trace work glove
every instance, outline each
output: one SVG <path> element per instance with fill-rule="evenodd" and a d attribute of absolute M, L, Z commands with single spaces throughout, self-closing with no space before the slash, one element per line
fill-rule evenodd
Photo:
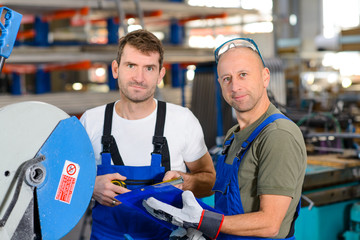
<path fill-rule="evenodd" d="M 157 218 L 171 223 L 174 225 L 182 227 L 187 229 L 192 228 L 199 230 L 212 239 L 215 239 L 219 233 L 224 217 L 224 215 L 203 209 L 199 204 L 191 191 L 184 191 L 182 194 L 183 205 L 182 209 L 177 208 L 165 203 L 158 200 L 152 197 L 143 200 L 143 205 L 150 214 Z"/>

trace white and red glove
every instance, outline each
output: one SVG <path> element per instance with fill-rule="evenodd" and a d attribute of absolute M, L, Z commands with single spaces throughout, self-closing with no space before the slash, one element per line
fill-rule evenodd
<path fill-rule="evenodd" d="M 150 214 L 157 218 L 171 223 L 174 225 L 188 229 L 188 228 L 192 228 L 196 229 L 200 231 L 212 239 L 216 239 L 220 231 L 221 226 L 225 215 L 203 209 L 199 204 L 191 191 L 184 191 L 182 194 L 183 205 L 182 209 L 177 208 L 165 203 L 158 200 L 152 197 L 143 200 L 143 205 Z"/>

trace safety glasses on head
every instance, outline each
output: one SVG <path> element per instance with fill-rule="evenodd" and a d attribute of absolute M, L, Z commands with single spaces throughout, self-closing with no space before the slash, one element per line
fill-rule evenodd
<path fill-rule="evenodd" d="M 246 47 L 251 49 L 259 55 L 261 59 L 264 66 L 265 66 L 265 64 L 262 57 L 260 52 L 256 44 L 252 39 L 248 38 L 235 38 L 224 43 L 217 48 L 216 49 L 214 53 L 216 62 L 217 64 L 219 60 L 222 55 L 230 49 L 235 47 Z"/>

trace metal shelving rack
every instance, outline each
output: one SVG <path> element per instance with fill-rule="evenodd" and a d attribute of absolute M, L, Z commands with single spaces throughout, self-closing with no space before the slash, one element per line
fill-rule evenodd
<path fill-rule="evenodd" d="M 104 15 L 117 15 L 116 8 L 116 4 L 115 0 L 64 0 L 60 1 L 38 0 L 33 1 L 21 0 L 2 0 L 1 4 L 10 8 L 19 10 L 25 13 L 33 14 L 34 12 L 41 13 L 65 8 L 70 9 L 79 9 L 84 7 L 88 7 L 96 13 Z M 154 11 L 161 10 L 163 14 L 163 18 L 182 18 L 188 16 L 199 15 L 221 14 L 225 12 L 229 15 L 259 14 L 256 10 L 249 10 L 238 8 L 218 8 L 212 7 L 192 6 L 182 2 L 158 1 L 141 1 L 141 9 L 144 11 Z M 121 4 L 125 12 L 130 13 L 136 13 L 136 8 L 134 1 L 126 0 L 122 0 Z"/>
<path fill-rule="evenodd" d="M 14 48 L 13 55 L 8 59 L 9 63 L 14 63 L 25 62 L 29 63 L 50 62 L 74 60 L 96 60 L 108 62 L 114 58 L 113 54 L 114 48 L 105 46 L 78 47 L 66 47 L 66 48 L 58 47 L 45 49 L 31 48 L 33 47 Z M 8 7 L 23 14 L 45 14 L 54 11 L 64 9 L 81 9 L 85 7 L 90 8 L 89 18 L 94 19 L 116 17 L 118 16 L 116 0 L 62 0 L 64 1 L 40 0 L 31 1 L 23 0 L 2 0 L 0 4 Z M 253 14 L 259 14 L 254 10 L 247 10 L 239 8 L 221 8 L 193 6 L 180 2 L 158 1 L 141 1 L 141 10 L 144 12 L 161 11 L 158 17 L 145 17 L 145 26 L 152 25 L 148 27 L 150 28 L 160 22 L 168 22 L 174 19 L 185 19 L 196 16 L 200 19 L 207 16 L 221 16 L 222 14 L 227 16 Z M 212 50 L 206 49 L 197 49 L 178 46 L 167 46 L 165 60 L 170 63 L 177 62 L 202 62 L 212 60 Z M 137 14 L 136 6 L 132 0 L 121 1 L 121 6 L 127 14 Z"/>
<path fill-rule="evenodd" d="M 7 63 L 20 64 L 32 63 L 33 64 L 56 63 L 63 62 L 74 62 L 86 60 L 97 62 L 109 63 L 116 58 L 116 46 L 100 46 L 92 45 L 90 46 L 78 46 L 56 47 L 52 47 L 42 48 L 25 46 L 14 48 L 11 56 L 7 61 Z M 193 63 L 209 62 L 213 61 L 213 49 L 183 47 L 181 46 L 165 46 L 165 61 L 170 64 L 175 63 L 180 63 L 195 62 Z"/>
<path fill-rule="evenodd" d="M 42 64 L 70 63 L 72 62 L 87 61 L 104 63 L 109 65 L 112 60 L 116 58 L 116 45 L 112 44 L 106 45 L 80 45 L 70 46 L 54 46 L 42 47 L 23 45 L 14 48 L 11 56 L 7 59 L 7 63 L 12 64 L 32 64 L 38 66 Z M 54 12 L 68 9 L 81 11 L 80 10 L 85 8 L 89 9 L 88 19 L 92 20 L 113 18 L 118 17 L 121 19 L 119 12 L 119 1 L 121 4 L 122 12 L 136 16 L 140 15 L 139 8 L 133 0 L 64 0 L 60 1 L 50 0 L 37 0 L 33 1 L 23 0 L 1 0 L 0 4 L 16 11 L 24 15 L 45 16 Z M 217 16 L 222 17 L 252 14 L 260 14 L 255 10 L 249 10 L 238 8 L 223 8 L 191 6 L 183 2 L 161 1 L 141 1 L 139 5 L 142 13 L 154 12 L 156 16 L 150 17 L 144 17 L 143 22 L 148 30 L 157 29 L 168 26 L 175 20 L 194 19 L 206 19 L 207 16 Z M 190 63 L 200 63 L 213 61 L 213 49 L 191 48 L 178 44 L 165 44 L 165 64 Z M 50 102 L 60 107 L 77 102 L 78 106 L 82 105 L 90 107 L 88 97 L 82 97 L 81 94 L 57 93 L 52 98 L 51 94 L 46 94 L 46 101 Z M 42 99 L 41 95 L 39 96 L 4 96 L 0 95 L 0 108 L 13 100 L 14 102 L 23 101 L 34 99 Z M 108 102 L 107 98 L 98 96 L 99 102 L 91 102 L 95 106 Z M 61 105 L 61 103 L 56 104 L 60 98 L 69 99 L 68 103 Z M 82 112 L 81 108 L 77 111 L 72 109 L 70 113 L 78 114 Z M 141 23 L 141 20 L 138 16 L 136 23 Z M 102 93 L 105 95 L 109 93 Z"/>

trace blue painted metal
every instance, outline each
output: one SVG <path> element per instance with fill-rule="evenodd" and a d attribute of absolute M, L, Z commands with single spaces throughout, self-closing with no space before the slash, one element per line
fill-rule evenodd
<path fill-rule="evenodd" d="M 344 239 L 347 240 L 356 240 L 360 239 L 360 202 L 357 202 L 352 205 L 350 213 L 350 229 L 343 234 Z"/>
<path fill-rule="evenodd" d="M 186 80 L 185 75 L 186 77 L 186 69 L 184 69 L 181 67 L 180 66 L 180 70 L 181 86 L 181 98 L 182 106 L 185 107 L 186 105 L 185 94 Z"/>
<path fill-rule="evenodd" d="M 222 102 L 222 98 L 221 87 L 218 81 L 217 66 L 218 65 L 214 65 L 213 72 L 214 70 L 215 80 L 215 93 L 217 120 L 217 140 L 216 142 L 218 146 L 221 146 L 222 144 L 222 138 L 224 137 L 223 124 Z"/>
<path fill-rule="evenodd" d="M 350 231 L 346 231 L 343 236 L 345 240 L 359 240 L 360 238 L 360 233 L 358 232 Z"/>
<path fill-rule="evenodd" d="M 177 63 L 173 63 L 175 64 L 171 64 L 171 71 L 172 83 L 172 87 L 176 88 L 177 87 L 181 87 L 182 101 L 182 106 L 185 106 L 185 88 L 186 84 L 185 75 L 185 69 L 182 68 L 181 64 Z"/>
<path fill-rule="evenodd" d="M 308 164 L 306 170 L 306 174 L 312 174 L 321 173 L 319 172 L 334 170 L 335 168 L 327 166 L 316 165 L 312 165 Z"/>
<path fill-rule="evenodd" d="M 12 80 L 11 93 L 14 95 L 20 95 L 22 94 L 21 85 L 21 78 L 20 74 L 16 73 L 12 73 Z"/>
<path fill-rule="evenodd" d="M 115 19 L 113 18 L 108 18 L 107 21 L 108 39 L 108 44 L 116 44 L 118 43 L 119 35 L 119 24 L 117 23 L 115 23 Z"/>
<path fill-rule="evenodd" d="M 48 22 L 42 21 L 41 17 L 37 16 L 35 18 L 34 27 L 36 34 L 35 33 L 34 44 L 36 46 L 44 46 L 42 47 L 49 46 L 50 44 L 48 39 L 49 29 L 49 24 Z"/>
<path fill-rule="evenodd" d="M 51 82 L 50 73 L 43 70 L 44 69 L 38 68 L 36 73 L 35 86 L 35 93 L 38 94 L 48 93 L 51 92 Z"/>
<path fill-rule="evenodd" d="M 46 176 L 44 182 L 39 185 L 36 189 L 39 213 L 42 237 L 44 239 L 59 239 L 71 230 L 78 222 L 86 211 L 92 195 L 95 182 L 96 172 L 96 167 L 93 149 L 91 143 L 85 130 L 79 121 L 76 117 L 72 117 L 60 121 L 57 126 L 39 151 L 37 156 L 44 155 L 46 159 L 42 164 L 46 170 Z M 69 203 L 62 201 L 56 199 L 60 182 L 64 183 L 64 170 L 66 173 L 66 165 L 68 162 L 76 166 L 77 179 L 73 180 L 75 185 L 73 191 L 69 191 L 70 201 Z M 75 179 L 76 175 L 72 172 L 73 175 Z"/>
<path fill-rule="evenodd" d="M 296 222 L 295 227 L 295 235 L 297 240 L 305 240 L 309 239 L 314 240 L 321 240 L 325 239 L 330 240 L 338 240 L 349 227 L 350 223 L 350 209 L 354 204 L 360 200 L 359 198 L 353 198 L 355 199 L 346 200 L 321 206 L 313 206 L 312 208 L 304 207 L 301 209 L 299 217 Z M 314 188 L 303 192 L 303 195 L 318 193 L 321 194 L 321 192 L 343 188 L 356 186 L 359 184 L 354 174 L 354 180 L 350 182 L 341 182 L 318 188 Z M 309 164 L 307 166 L 305 178 L 315 176 L 324 172 L 330 172 L 333 170 L 338 170 L 338 168 L 328 167 L 330 166 L 313 165 Z M 353 223 L 360 223 L 360 212 L 355 211 L 353 212 L 354 219 Z M 345 234 L 350 238 L 346 240 L 354 239 L 356 238 L 352 238 L 354 232 Z M 357 212 L 357 215 L 354 214 Z M 360 208 L 356 210 L 360 210 Z"/>
<path fill-rule="evenodd" d="M 300 214 L 295 224 L 295 236 L 297 240 L 325 240 L 338 240 L 340 235 L 348 228 L 348 220 L 349 210 L 353 203 L 360 201 L 355 199 L 353 200 L 345 201 L 341 202 L 318 207 L 314 207 L 310 210 L 306 207 L 301 208 Z"/>
<path fill-rule="evenodd" d="M 172 22 L 170 26 L 170 41 L 172 44 L 179 45 L 183 44 L 184 38 L 184 26 L 180 25 L 178 22 L 178 20 L 172 20 Z"/>
<path fill-rule="evenodd" d="M 112 69 L 111 65 L 108 65 L 108 85 L 110 90 L 118 90 L 118 83 L 117 79 L 114 78 L 112 74 Z"/>
<path fill-rule="evenodd" d="M 175 64 L 171 64 L 171 71 L 172 83 L 172 87 L 180 87 L 181 81 L 181 77 L 180 64 L 176 63 Z"/>
<path fill-rule="evenodd" d="M 172 87 L 177 88 L 175 87 L 179 87 L 181 88 L 181 92 L 182 106 L 184 106 L 186 105 L 185 100 L 185 88 L 186 84 L 185 75 L 185 69 L 182 68 L 181 64 L 177 63 L 173 64 L 171 64 L 171 69 L 172 83 Z"/>
<path fill-rule="evenodd" d="M 200 199 L 201 201 L 210 206 L 213 207 L 215 206 L 215 202 L 214 198 L 215 196 L 214 194 L 212 195 L 207 197 L 201 198 Z"/>
<path fill-rule="evenodd" d="M 360 232 L 360 225 L 357 224 L 360 224 L 360 202 L 358 202 L 354 204 L 353 205 L 351 209 L 350 216 L 350 220 L 353 222 L 357 223 L 356 228 L 355 226 L 354 230 Z"/>
<path fill-rule="evenodd" d="M 182 106 L 186 106 L 185 99 L 185 85 L 186 87 L 185 74 L 183 69 L 182 69 L 180 64 L 176 63 L 171 65 L 172 75 L 172 87 L 181 87 L 182 105 Z M 184 26 L 180 25 L 176 19 L 171 20 L 170 31 L 170 43 L 176 45 L 182 45 L 184 41 Z"/>
<path fill-rule="evenodd" d="M 0 17 L 4 10 L 5 11 L 6 11 L 4 18 L 4 25 L 1 20 L 0 23 L 0 56 L 7 58 L 9 57 L 12 51 L 20 25 L 22 17 L 22 15 L 6 7 L 0 7 Z"/>

